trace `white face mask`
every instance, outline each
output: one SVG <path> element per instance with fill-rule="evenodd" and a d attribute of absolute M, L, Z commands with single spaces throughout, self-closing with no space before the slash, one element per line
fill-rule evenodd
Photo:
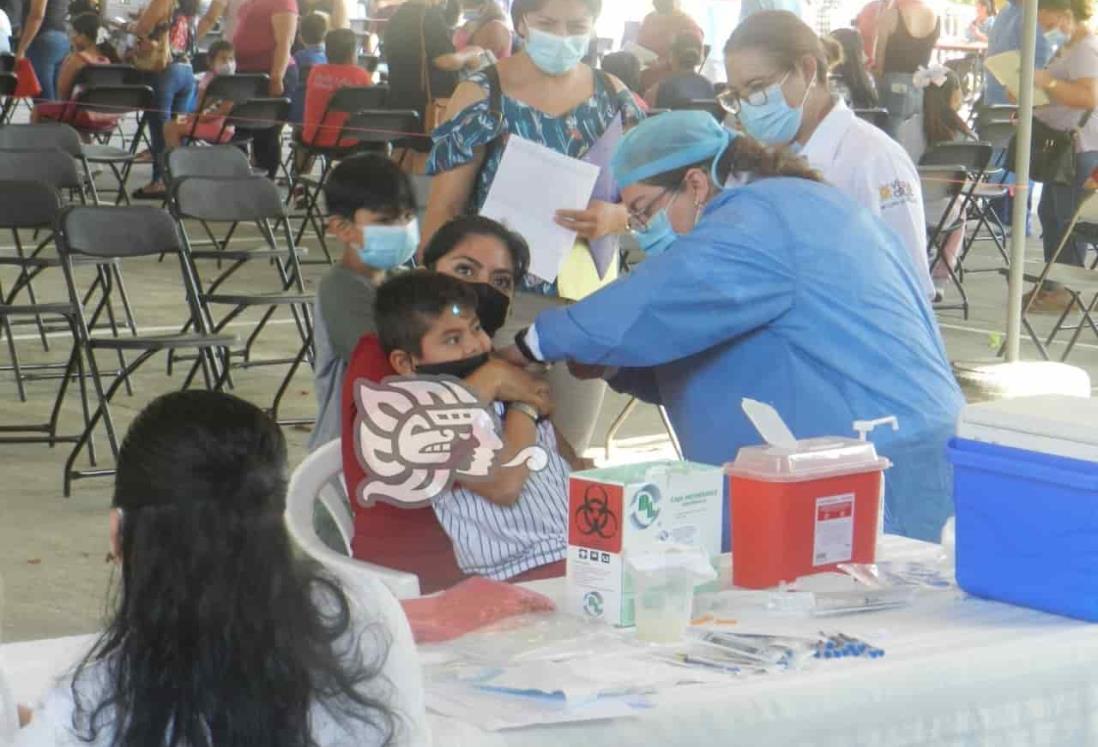
<path fill-rule="evenodd" d="M 235 60 L 229 60 L 218 65 L 213 68 L 214 72 L 219 75 L 234 75 L 236 71 L 236 64 Z"/>

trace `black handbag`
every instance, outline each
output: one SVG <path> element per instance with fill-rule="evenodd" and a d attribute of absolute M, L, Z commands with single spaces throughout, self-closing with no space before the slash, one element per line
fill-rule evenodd
<path fill-rule="evenodd" d="M 1075 141 L 1078 130 L 1085 126 L 1091 115 L 1093 110 L 1088 110 L 1082 116 L 1077 128 L 1069 131 L 1061 131 L 1042 122 L 1036 118 L 1032 118 L 1030 159 L 1030 178 L 1036 182 L 1074 185 L 1076 176 Z M 1007 167 L 1012 169 L 1016 162 L 1016 133 L 1010 141 L 1007 153 Z"/>

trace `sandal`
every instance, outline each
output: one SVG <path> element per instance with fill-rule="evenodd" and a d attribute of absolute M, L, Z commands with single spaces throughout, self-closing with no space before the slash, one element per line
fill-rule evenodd
<path fill-rule="evenodd" d="M 161 200 L 165 198 L 167 193 L 166 188 L 162 186 L 158 187 L 151 185 L 147 185 L 131 192 L 131 197 L 135 199 L 154 200 Z"/>

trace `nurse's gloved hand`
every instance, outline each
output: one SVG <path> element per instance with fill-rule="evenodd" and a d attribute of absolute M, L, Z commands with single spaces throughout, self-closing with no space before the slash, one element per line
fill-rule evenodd
<path fill-rule="evenodd" d="M 579 237 L 589 241 L 599 239 L 609 235 L 625 233 L 628 229 L 628 211 L 624 205 L 596 200 L 592 200 L 586 210 L 557 210 L 554 221 L 562 227 L 575 231 Z"/>

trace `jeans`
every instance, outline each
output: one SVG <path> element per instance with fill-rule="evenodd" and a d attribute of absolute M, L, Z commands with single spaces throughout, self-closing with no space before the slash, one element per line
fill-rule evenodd
<path fill-rule="evenodd" d="M 1055 253 L 1082 197 L 1082 185 L 1098 165 L 1098 151 L 1088 151 L 1076 154 L 1076 176 L 1074 185 L 1048 183 L 1044 184 L 1038 212 L 1042 227 L 1042 236 L 1045 260 L 1049 261 Z M 1086 257 L 1087 247 L 1085 243 L 1072 238 L 1064 247 L 1057 259 L 1058 263 L 1084 267 Z"/>
<path fill-rule="evenodd" d="M 886 73 L 883 77 L 880 88 L 880 98 L 882 107 L 886 109 L 889 115 L 886 126 L 886 130 L 890 136 L 897 139 L 902 123 L 922 113 L 922 91 L 913 85 L 913 74 L 903 73 Z"/>
<path fill-rule="evenodd" d="M 268 177 L 272 179 L 276 178 L 281 159 L 281 136 L 284 124 L 280 123 L 277 127 L 252 130 L 253 148 L 256 166 L 266 171 Z M 298 71 L 297 66 L 291 64 L 287 69 L 283 81 L 284 96 L 288 98 L 294 90 L 298 81 Z"/>
<path fill-rule="evenodd" d="M 170 65 L 162 72 L 154 77 L 151 82 L 155 96 L 155 109 L 146 113 L 146 119 L 150 133 L 151 149 L 153 157 L 153 180 L 157 181 L 161 178 L 165 151 L 165 143 L 163 131 L 164 123 L 171 120 L 174 115 L 191 112 L 194 105 L 195 80 L 192 66 L 188 63 L 177 62 Z"/>
<path fill-rule="evenodd" d="M 48 30 L 40 30 L 27 49 L 26 56 L 34 70 L 42 89 L 40 98 L 50 101 L 57 100 L 56 82 L 60 68 L 70 49 L 70 43 L 67 35 L 64 31 Z"/>

